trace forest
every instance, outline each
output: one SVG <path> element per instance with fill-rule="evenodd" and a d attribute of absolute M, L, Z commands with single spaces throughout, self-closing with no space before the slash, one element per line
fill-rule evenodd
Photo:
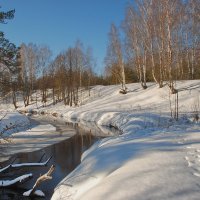
<path fill-rule="evenodd" d="M 68 47 L 53 58 L 51 49 L 47 46 L 43 45 L 37 45 L 32 43 L 26 44 L 22 44 L 18 47 L 5 38 L 4 33 L 0 33 L 0 93 L 1 97 L 12 96 L 13 104 L 17 109 L 17 96 L 21 95 L 23 98 L 24 106 L 28 106 L 33 101 L 37 101 L 40 94 L 44 107 L 48 97 L 51 96 L 54 104 L 63 101 L 64 105 L 75 106 L 81 106 L 81 98 L 83 90 L 89 90 L 95 85 L 104 85 L 121 84 L 120 92 L 125 94 L 128 90 L 125 83 L 140 82 L 143 89 L 147 88 L 150 81 L 156 82 L 159 88 L 168 85 L 172 94 L 176 93 L 176 80 L 185 80 L 200 79 L 200 0 L 194 0 L 187 1 L 179 0 L 137 0 L 132 4 L 128 4 L 125 11 L 124 19 L 119 28 L 115 24 L 111 24 L 108 36 L 107 50 L 104 65 L 104 74 L 99 74 L 95 73 L 95 60 L 91 47 L 85 47 L 83 43 L 79 40 L 75 43 L 73 47 Z M 14 18 L 15 10 L 0 12 L 0 22 L 5 24 L 9 20 Z"/>

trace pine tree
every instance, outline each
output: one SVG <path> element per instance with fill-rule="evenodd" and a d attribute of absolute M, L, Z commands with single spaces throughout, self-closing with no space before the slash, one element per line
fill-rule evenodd
<path fill-rule="evenodd" d="M 16 102 L 15 93 L 18 88 L 19 73 L 18 73 L 20 68 L 18 67 L 20 66 L 19 59 L 19 49 L 16 45 L 12 43 L 7 39 L 5 38 L 4 34 L 1 30 L 0 33 L 0 92 L 5 93 L 12 91 L 13 97 L 13 102 L 16 108 Z M 15 10 L 9 10 L 11 11 L 3 12 L 5 11 L 0 11 L 0 23 L 5 24 L 6 24 L 6 20 L 9 20 L 14 18 L 14 16 Z"/>

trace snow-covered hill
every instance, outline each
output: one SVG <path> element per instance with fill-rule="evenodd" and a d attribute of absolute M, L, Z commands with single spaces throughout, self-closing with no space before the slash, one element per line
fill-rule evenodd
<path fill-rule="evenodd" d="M 171 111 L 174 112 L 175 95 L 170 95 L 169 91 L 167 87 L 160 89 L 153 83 L 148 83 L 148 90 L 142 90 L 139 84 L 132 84 L 128 85 L 129 93 L 124 95 L 118 93 L 119 86 L 109 86 L 105 87 L 101 86 L 95 87 L 91 99 L 88 99 L 86 104 L 77 108 L 66 108 L 61 105 L 56 108 L 54 107 L 44 109 L 46 113 L 57 113 L 68 120 L 89 121 L 93 121 L 97 124 L 117 127 L 122 130 L 123 136 L 107 138 L 97 143 L 89 150 L 84 153 L 81 164 L 57 186 L 52 199 L 73 199 L 98 200 L 107 199 L 111 200 L 116 199 L 145 199 L 157 200 L 164 199 L 179 199 L 183 200 L 194 199 L 199 199 L 200 193 L 200 188 L 199 184 L 200 178 L 200 128 L 199 123 L 194 122 L 194 112 L 199 112 L 200 81 L 184 81 L 178 82 L 177 87 L 179 91 L 179 121 L 176 121 L 171 118 Z"/>
<path fill-rule="evenodd" d="M 81 123 L 88 121 L 94 122 L 98 125 L 114 126 L 120 129 L 123 133 L 122 135 L 113 137 L 106 138 L 98 142 L 83 154 L 81 164 L 58 185 L 52 199 L 79 199 L 94 200 L 110 199 L 108 200 L 119 199 L 161 200 L 168 199 L 195 200 L 199 199 L 200 195 L 200 129 L 199 122 L 195 122 L 195 114 L 199 115 L 200 84 L 200 80 L 184 81 L 177 82 L 178 96 L 179 120 L 177 121 L 171 118 L 171 111 L 173 115 L 175 108 L 175 95 L 171 95 L 167 87 L 159 89 L 155 83 L 148 83 L 148 88 L 144 91 L 138 83 L 128 84 L 129 92 L 125 95 L 119 93 L 119 86 L 97 86 L 92 89 L 90 97 L 85 94 L 84 105 L 77 107 L 72 107 L 64 106 L 62 102 L 53 107 L 49 101 L 49 106 L 45 107 L 40 106 L 38 110 L 34 104 L 26 108 L 21 107 L 20 110 L 35 111 L 38 113 L 60 117 L 68 121 L 78 121 Z"/>
<path fill-rule="evenodd" d="M 175 95 L 170 95 L 170 92 L 167 86 L 163 88 L 159 89 L 155 83 L 148 83 L 148 88 L 145 90 L 142 89 L 139 83 L 127 84 L 129 91 L 126 95 L 119 94 L 119 85 L 109 86 L 97 86 L 92 89 L 90 97 L 85 94 L 85 99 L 83 99 L 84 105 L 77 107 L 71 107 L 63 105 L 63 102 L 59 103 L 54 106 L 50 100 L 49 103 L 50 106 L 45 107 L 39 106 L 39 109 L 36 109 L 36 105 L 34 104 L 25 109 L 29 111 L 33 110 L 39 113 L 61 117 L 68 121 L 87 121 L 94 122 L 98 125 L 104 125 L 117 127 L 122 130 L 124 134 L 135 132 L 146 127 L 151 127 L 155 128 L 160 126 L 168 127 L 172 124 L 171 117 L 171 112 L 174 112 L 175 106 Z M 192 114 L 195 110 L 195 105 L 197 108 L 200 100 L 200 80 L 195 80 L 193 81 L 181 81 L 177 83 L 176 87 L 179 91 L 178 95 L 179 101 L 179 108 L 180 118 L 190 118 L 192 121 Z"/>

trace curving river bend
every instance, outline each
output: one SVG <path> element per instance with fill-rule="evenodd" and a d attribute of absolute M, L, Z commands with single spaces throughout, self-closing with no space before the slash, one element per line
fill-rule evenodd
<path fill-rule="evenodd" d="M 35 162 L 39 162 L 42 157 L 42 161 L 44 161 L 51 156 L 53 156 L 49 163 L 47 167 L 35 167 L 19 169 L 9 173 L 10 177 L 8 178 L 6 174 L 0 175 L 0 179 L 11 179 L 20 175 L 28 173 L 33 173 L 33 178 L 29 181 L 17 187 L 6 189 L 0 189 L 0 199 L 5 200 L 42 199 L 50 199 L 53 193 L 55 186 L 68 174 L 80 163 L 82 153 L 92 145 L 100 137 L 94 136 L 91 132 L 91 130 L 80 128 L 76 126 L 75 128 L 71 125 L 63 121 L 59 121 L 41 118 L 35 118 L 31 120 L 33 126 L 39 124 L 44 124 L 46 123 L 54 125 L 56 127 L 56 131 L 48 137 L 48 135 L 44 136 L 38 140 L 34 138 L 31 143 L 30 140 L 27 146 L 24 142 L 20 143 L 22 152 L 19 151 L 17 144 L 12 144 L 12 143 L 7 146 L 2 147 L 2 150 L 1 159 L 7 161 L 1 162 L 1 166 L 5 166 L 9 164 L 14 160 L 14 163 Z M 38 189 L 40 189 L 45 193 L 46 197 L 44 198 L 33 197 L 31 198 L 23 197 L 23 192 L 26 191 L 32 187 L 38 177 L 42 174 L 46 173 L 52 164 L 57 167 L 53 173 L 53 179 L 45 182 L 40 185 Z M 34 142 L 38 143 L 40 148 L 36 148 L 31 150 L 30 145 L 26 150 L 26 148 L 29 143 L 34 144 Z M 54 141 L 48 145 L 44 145 L 48 139 Z M 6 149 L 14 154 L 12 155 L 6 154 Z M 45 146 L 43 149 L 43 145 Z"/>

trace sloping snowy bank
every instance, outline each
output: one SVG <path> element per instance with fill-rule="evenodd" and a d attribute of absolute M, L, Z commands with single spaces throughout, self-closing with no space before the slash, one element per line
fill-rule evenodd
<path fill-rule="evenodd" d="M 129 91 L 126 95 L 119 94 L 119 85 L 109 86 L 96 86 L 90 90 L 90 97 L 86 91 L 82 100 L 83 105 L 78 107 L 72 107 L 66 106 L 61 102 L 55 105 L 52 105 L 52 100 L 47 101 L 50 106 L 44 107 L 38 103 L 38 110 L 35 104 L 30 105 L 26 109 L 22 107 L 20 110 L 28 112 L 36 112 L 42 115 L 49 115 L 54 116 L 61 117 L 68 121 L 79 121 L 77 122 L 86 121 L 95 122 L 96 124 L 103 125 L 112 125 L 122 129 L 124 128 L 120 126 L 126 126 L 127 128 L 127 123 L 133 123 L 146 120 L 145 121 L 147 124 L 155 121 L 158 125 L 159 118 L 164 117 L 169 117 L 171 112 L 170 107 L 170 103 L 173 110 L 174 109 L 175 95 L 169 95 L 169 90 L 167 86 L 163 88 L 159 89 L 155 83 L 148 83 L 148 88 L 145 90 L 142 89 L 139 83 L 127 84 Z M 191 112 L 193 107 L 198 100 L 200 92 L 200 80 L 195 80 L 193 81 L 181 81 L 177 83 L 176 87 L 179 91 L 179 110 L 182 114 Z M 156 119 L 154 121 L 154 115 Z M 139 128 L 141 126 L 138 124 Z"/>
<path fill-rule="evenodd" d="M 153 200 L 168 199 L 195 200 L 199 199 L 200 193 L 200 128 L 199 123 L 193 122 L 193 116 L 194 108 L 198 103 L 200 87 L 200 81 L 184 81 L 178 83 L 179 95 L 179 104 L 180 118 L 178 122 L 171 119 L 170 112 L 170 102 L 173 110 L 174 108 L 174 95 L 170 96 L 167 88 L 158 89 L 154 84 L 149 84 L 150 87 L 146 90 L 141 90 L 138 84 L 132 84 L 127 86 L 133 90 L 126 95 L 119 95 L 117 86 L 103 87 L 95 88 L 101 92 L 101 98 L 94 97 L 91 102 L 79 108 L 69 108 L 62 110 L 59 108 L 54 111 L 69 119 L 71 118 L 80 120 L 93 121 L 99 124 L 116 126 L 122 130 L 124 134 L 118 137 L 107 138 L 97 143 L 89 150 L 83 154 L 81 164 L 58 185 L 52 199 L 83 199 L 87 200 L 118 199 L 144 199 Z M 45 112 L 50 113 L 52 108 Z"/>
<path fill-rule="evenodd" d="M 35 118 L 39 121 L 30 120 L 27 116 L 23 115 L 16 111 L 12 109 L 5 109 L 5 106 L 1 105 L 0 113 L 1 117 L 0 124 L 0 145 L 1 149 L 0 156 L 0 162 L 3 162 L 9 160 L 11 156 L 18 153 L 35 151 L 56 143 L 62 141 L 71 137 L 75 134 L 75 131 L 71 128 L 60 125 L 59 124 L 55 126 L 41 119 Z"/>
<path fill-rule="evenodd" d="M 31 124 L 27 117 L 20 114 L 16 111 L 10 110 L 1 109 L 0 107 L 0 132 L 3 137 L 5 137 L 24 129 Z"/>
<path fill-rule="evenodd" d="M 79 107 L 73 107 L 71 108 L 60 103 L 54 106 L 49 102 L 50 106 L 44 107 L 40 106 L 38 110 L 34 104 L 28 107 L 29 111 L 35 111 L 42 114 L 61 117 L 68 121 L 78 121 L 81 123 L 87 121 L 95 122 L 98 125 L 114 126 L 120 129 L 124 135 L 107 138 L 98 142 L 91 148 L 83 154 L 81 164 L 58 185 L 52 199 L 81 199 L 90 200 L 107 199 L 111 200 L 116 199 L 165 200 L 163 199 L 199 200 L 200 194 L 200 128 L 199 123 L 193 122 L 200 95 L 200 80 L 193 81 L 181 81 L 177 83 L 176 87 L 179 91 L 179 121 L 172 120 L 170 114 L 174 112 L 175 106 L 175 95 L 169 95 L 169 91 L 167 87 L 158 89 L 155 83 L 148 83 L 148 89 L 142 90 L 139 84 L 128 84 L 129 93 L 125 95 L 119 94 L 119 86 L 96 86 L 91 91 L 91 96 L 84 95 L 83 105 Z M 20 108 L 22 111 L 26 108 Z"/>
<path fill-rule="evenodd" d="M 198 156 L 197 150 L 200 151 L 200 145 L 195 143 L 200 141 L 198 140 L 188 140 L 183 144 L 179 144 L 184 135 L 195 134 L 188 131 L 183 133 L 172 133 L 172 132 L 150 136 L 143 135 L 136 137 L 130 135 L 112 139 L 106 139 L 95 146 L 83 155 L 82 162 L 73 172 L 60 183 L 56 189 L 52 199 L 83 199 L 87 200 L 92 199 L 98 200 L 105 199 L 138 199 L 143 200 L 150 199 L 154 200 L 167 199 L 179 199 L 183 200 L 194 199 L 199 199 L 200 191 L 199 183 L 200 179 L 197 175 L 194 168 L 188 167 L 188 163 L 184 156 L 189 155 L 193 157 L 196 163 L 196 170 L 200 165 L 199 160 L 194 157 Z M 193 144 L 195 144 L 196 148 L 193 155 L 190 155 L 190 147 L 193 148 Z M 192 131 L 195 132 L 194 128 Z"/>

